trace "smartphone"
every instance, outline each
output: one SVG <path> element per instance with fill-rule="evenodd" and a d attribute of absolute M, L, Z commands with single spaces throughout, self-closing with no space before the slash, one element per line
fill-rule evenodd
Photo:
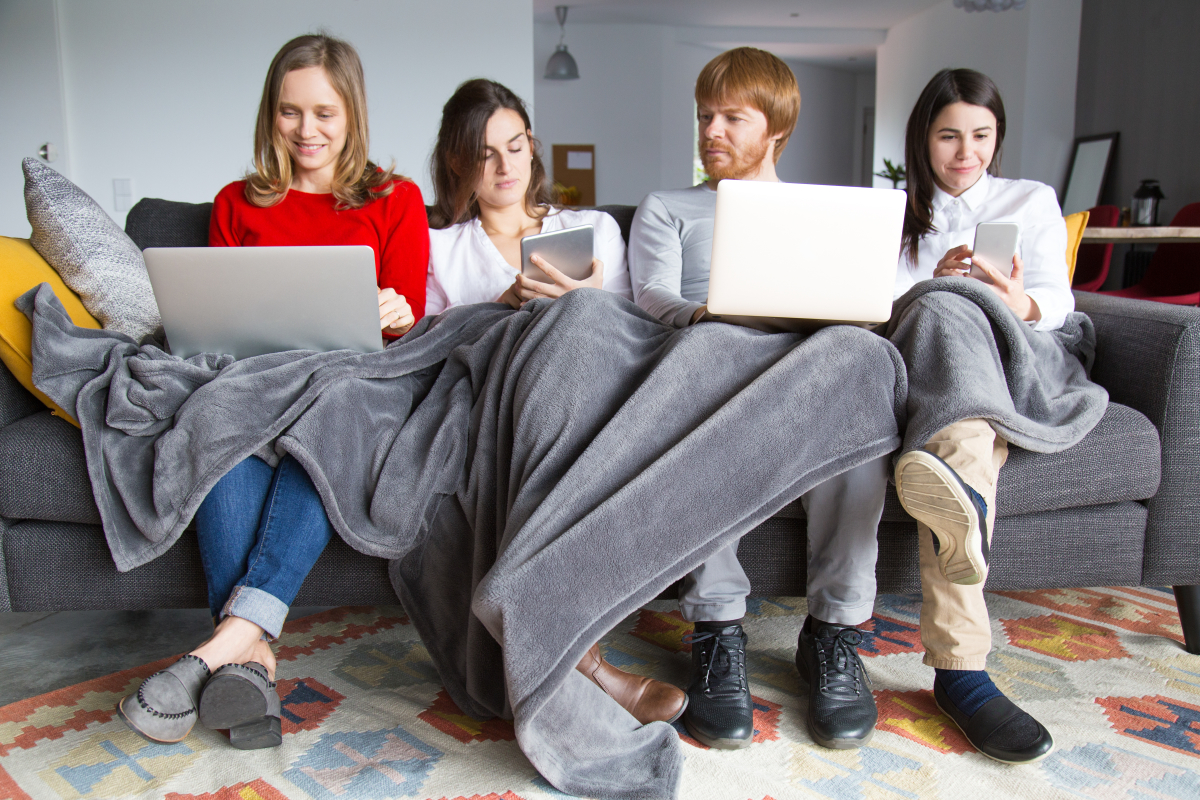
<path fill-rule="evenodd" d="M 533 280 L 548 283 L 554 283 L 545 273 L 530 261 L 531 255 L 538 255 L 561 272 L 575 280 L 583 280 L 590 276 L 593 253 L 594 229 L 592 225 L 584 225 L 551 232 L 524 237 L 521 241 L 522 274 Z"/>
<path fill-rule="evenodd" d="M 974 244 L 972 248 L 974 255 L 979 256 L 1007 277 L 1011 275 L 1013 259 L 1017 251 L 1020 230 L 1018 223 L 1006 222 L 979 223 L 976 228 Z M 994 283 L 982 269 L 972 266 L 969 274 L 989 284 Z"/>

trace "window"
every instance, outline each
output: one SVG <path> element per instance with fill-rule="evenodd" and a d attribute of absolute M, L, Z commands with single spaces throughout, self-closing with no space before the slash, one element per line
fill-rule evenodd
<path fill-rule="evenodd" d="M 698 108 L 695 102 L 693 102 L 693 113 L 692 117 L 693 125 L 693 181 L 694 185 L 706 182 L 708 177 L 704 170 L 700 155 L 698 113 Z"/>

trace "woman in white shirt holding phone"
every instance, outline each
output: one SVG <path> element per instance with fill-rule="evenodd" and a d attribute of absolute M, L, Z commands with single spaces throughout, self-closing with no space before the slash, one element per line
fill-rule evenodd
<path fill-rule="evenodd" d="M 1067 232 L 1053 188 L 1035 181 L 1003 179 L 999 170 L 1006 120 L 1000 93 L 989 77 L 968 69 L 940 71 L 924 89 L 907 123 L 906 146 L 908 203 L 895 290 L 897 299 L 921 280 L 950 277 L 987 283 L 1013 314 L 1038 332 L 1057 331 L 1074 308 L 1065 259 Z M 1007 442 L 983 419 L 965 419 L 941 429 L 921 448 L 905 453 L 896 463 L 896 489 L 907 512 L 917 519 L 923 596 L 921 626 L 926 664 L 935 668 L 935 700 L 982 753 L 1007 763 L 1026 763 L 1042 759 L 1054 746 L 1048 730 L 1002 695 L 986 672 L 986 658 L 991 646 L 991 628 L 983 593 L 995 507 L 997 475 L 1007 456 Z M 971 251 L 978 223 L 1017 223 L 1019 242 L 1010 263 L 992 263 Z M 936 353 L 907 365 L 910 371 L 942 368 Z M 953 348 L 955 334 L 950 333 L 943 346 Z"/>
<path fill-rule="evenodd" d="M 632 291 L 625 260 L 625 243 L 615 219 L 601 211 L 554 208 L 545 181 L 546 177 L 523 101 L 503 85 L 486 79 L 474 79 L 461 84 L 445 105 L 431 166 L 437 200 L 430 213 L 431 240 L 426 313 L 432 315 L 457 305 L 494 301 L 505 302 L 515 307 L 536 297 L 557 297 L 569 290 L 582 287 L 602 288 L 632 300 Z M 591 224 L 594 229 L 592 274 L 576 281 L 534 256 L 534 262 L 554 283 L 538 282 L 521 273 L 521 238 Z"/>
<path fill-rule="evenodd" d="M 545 183 L 545 174 L 523 100 L 496 81 L 474 79 L 461 84 L 445 105 L 431 163 L 437 201 L 429 215 L 431 247 L 427 287 L 426 315 L 435 315 L 453 306 L 492 301 L 505 302 L 516 308 L 535 298 L 556 298 L 577 287 L 603 288 L 632 300 L 632 290 L 625 262 L 625 244 L 615 219 L 602 212 L 553 208 Z M 643 724 L 655 721 L 675 722 L 687 707 L 687 694 L 670 684 L 619 670 L 604 660 L 598 644 L 593 645 L 576 667 Z M 520 272 L 522 237 L 592 224 L 594 236 L 590 275 L 575 281 L 543 259 L 531 259 L 553 283 L 532 280 Z"/>

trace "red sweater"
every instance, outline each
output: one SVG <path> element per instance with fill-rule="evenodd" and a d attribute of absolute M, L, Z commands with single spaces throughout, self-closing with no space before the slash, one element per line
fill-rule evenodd
<path fill-rule="evenodd" d="M 374 250 L 378 287 L 390 287 L 407 300 L 417 321 L 424 315 L 429 247 L 428 221 L 419 186 L 409 181 L 394 181 L 392 194 L 372 201 L 358 209 L 336 210 L 333 194 L 315 194 L 290 190 L 279 204 L 264 208 L 253 205 L 245 198 L 245 181 L 236 181 L 223 188 L 214 200 L 209 233 L 209 246 L 293 246 L 368 245 Z"/>

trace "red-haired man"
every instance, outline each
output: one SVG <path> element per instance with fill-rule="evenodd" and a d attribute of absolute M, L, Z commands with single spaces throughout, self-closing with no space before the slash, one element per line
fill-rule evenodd
<path fill-rule="evenodd" d="M 630 237 L 628 262 L 637 304 L 660 319 L 681 328 L 700 321 L 706 310 L 717 184 L 721 179 L 779 181 L 774 167 L 795 126 L 801 101 L 794 74 L 779 58 L 765 51 L 743 47 L 722 53 L 701 71 L 696 88 L 700 134 L 700 154 L 709 181 L 688 189 L 652 193 L 639 206 Z M 809 684 L 808 728 L 815 741 L 829 748 L 849 748 L 865 744 L 872 735 L 878 713 L 856 648 L 862 637 L 856 627 L 871 618 L 875 595 L 876 532 L 882 512 L 889 459 L 885 455 L 828 480 L 802 496 L 808 520 L 808 615 L 798 637 L 797 668 Z M 733 748 L 749 745 L 753 734 L 753 711 L 745 668 L 746 636 L 741 625 L 750 586 L 733 546 L 719 553 L 685 578 L 679 605 L 685 618 L 694 623 L 689 703 L 682 719 L 693 736 L 711 746 Z"/>

